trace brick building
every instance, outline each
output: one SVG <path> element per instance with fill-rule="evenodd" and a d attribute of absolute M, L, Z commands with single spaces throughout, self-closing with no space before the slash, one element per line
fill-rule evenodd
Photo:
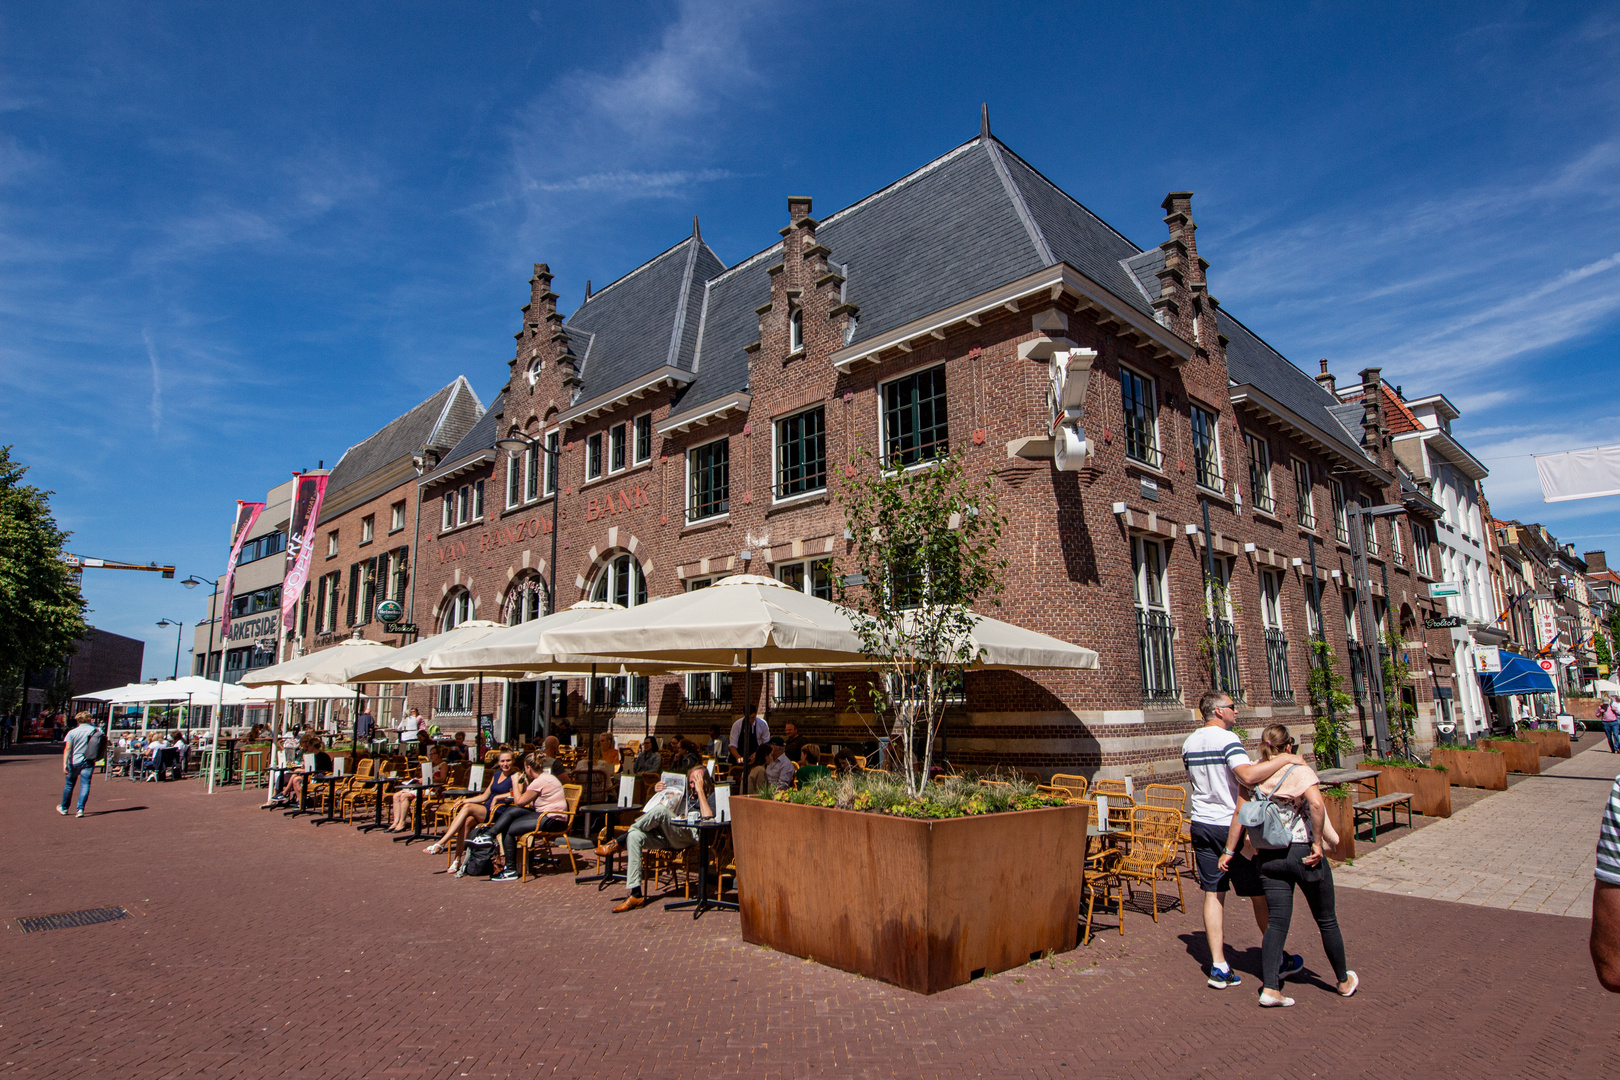
<path fill-rule="evenodd" d="M 519 622 L 553 606 L 546 587 L 555 573 L 557 607 L 588 597 L 634 605 L 746 569 L 825 595 L 846 549 L 836 478 L 867 450 L 895 468 L 915 468 L 950 450 L 993 482 L 1009 521 L 1002 551 L 1012 560 L 1000 618 L 1099 650 L 1098 671 L 972 674 L 946 726 L 952 762 L 1108 774 L 1175 774 L 1199 693 L 1217 682 L 1238 694 L 1248 728 L 1279 719 L 1309 736 L 1308 637 L 1320 623 L 1347 676 L 1372 628 L 1358 628 L 1342 589 L 1351 579 L 1349 513 L 1357 506 L 1396 506 L 1373 524 L 1371 617 L 1411 656 L 1420 733 L 1429 738 L 1439 654 L 1451 657 L 1447 635 L 1425 633 L 1435 507 L 1393 456 L 1388 396 L 1375 368 L 1340 396 L 1330 376 L 1308 377 L 1222 308 L 1208 290 L 1187 192 L 1163 200 L 1169 239 L 1144 251 L 1101 221 L 992 136 L 986 124 L 979 136 L 858 203 L 817 220 L 809 198 L 790 197 L 779 241 L 728 267 L 697 231 L 563 314 L 546 265 L 536 264 L 506 387 L 482 422 L 424 480 L 416 618 L 424 633 L 476 617 Z M 742 710 L 740 682 L 718 674 L 604 685 L 582 696 L 622 731 L 640 733 L 645 695 L 655 731 L 703 731 Z M 849 710 L 851 677 L 801 672 L 755 680 L 756 703 L 818 742 L 866 739 L 866 720 Z M 1076 472 L 1055 468 L 1048 368 L 1054 350 L 1092 350 L 1084 423 L 1089 454 Z M 532 732 L 534 691 L 485 688 L 506 736 Z M 413 689 L 453 727 L 472 707 L 445 687 Z M 556 474 L 544 453 L 498 453 L 494 441 L 514 432 L 559 448 Z M 1323 596 L 1320 616 L 1307 599 L 1312 554 Z M 551 500 L 560 499 L 556 568 L 551 567 Z M 576 680 L 567 707 L 584 705 Z"/>
<path fill-rule="evenodd" d="M 484 416 L 484 407 L 465 377 L 460 377 L 345 452 L 331 472 L 316 531 L 310 573 L 299 612 L 299 626 L 288 634 L 296 642 L 288 657 L 324 648 L 354 635 L 400 645 L 407 639 L 386 634 L 375 610 L 380 601 L 393 600 L 407 606 L 406 622 L 413 618 L 409 607 L 418 529 L 418 477 L 435 466 Z M 366 686 L 365 696 L 378 699 L 378 721 L 391 720 L 394 686 Z M 431 529 L 435 523 L 421 521 L 420 529 Z"/>

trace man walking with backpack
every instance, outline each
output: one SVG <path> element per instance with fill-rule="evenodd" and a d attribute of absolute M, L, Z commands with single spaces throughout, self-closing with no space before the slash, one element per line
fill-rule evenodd
<path fill-rule="evenodd" d="M 81 711 L 76 716 L 77 724 L 64 738 L 63 767 L 65 780 L 61 800 L 57 809 L 60 814 L 66 815 L 76 785 L 80 785 L 75 817 L 83 818 L 95 765 L 105 752 L 106 736 L 93 722 L 89 713 Z"/>
<path fill-rule="evenodd" d="M 1252 901 L 1255 917 L 1262 934 L 1269 923 L 1269 911 L 1257 870 L 1248 859 L 1227 849 L 1227 840 L 1236 807 L 1239 783 L 1252 787 L 1290 764 L 1304 764 L 1303 759 L 1293 754 L 1281 754 L 1259 763 L 1252 762 L 1232 729 L 1237 715 L 1231 696 L 1214 690 L 1203 693 L 1198 708 L 1206 723 L 1183 742 L 1182 757 L 1192 791 L 1189 824 L 1197 878 L 1204 895 L 1203 918 L 1212 961 L 1207 984 L 1217 989 L 1241 984 L 1241 978 L 1231 970 L 1224 953 L 1224 900 L 1230 887 Z M 1303 969 L 1303 957 L 1285 954 L 1281 965 L 1284 976 Z M 1222 870 L 1219 865 L 1223 854 L 1234 854 L 1228 869 Z"/>

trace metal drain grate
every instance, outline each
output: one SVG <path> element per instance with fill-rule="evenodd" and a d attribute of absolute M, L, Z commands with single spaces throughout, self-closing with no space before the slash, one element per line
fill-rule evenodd
<path fill-rule="evenodd" d="M 90 925 L 120 920 L 131 917 L 129 913 L 121 907 L 89 909 L 50 915 L 20 918 L 16 920 L 23 933 L 29 933 L 57 929 Z"/>

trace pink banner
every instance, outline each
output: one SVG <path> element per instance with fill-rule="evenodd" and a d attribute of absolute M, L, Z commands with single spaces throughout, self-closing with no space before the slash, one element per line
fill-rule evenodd
<path fill-rule="evenodd" d="M 239 500 L 235 519 L 232 544 L 229 562 L 222 583 L 223 601 L 220 615 L 222 624 L 221 641 L 228 641 L 235 569 L 246 539 L 266 504 L 262 502 L 250 503 Z"/>
<path fill-rule="evenodd" d="M 281 626 L 283 634 L 297 631 L 296 611 L 308 578 L 315 541 L 315 533 L 329 474 L 298 474 L 292 506 L 286 553 L 286 568 L 281 597 Z"/>

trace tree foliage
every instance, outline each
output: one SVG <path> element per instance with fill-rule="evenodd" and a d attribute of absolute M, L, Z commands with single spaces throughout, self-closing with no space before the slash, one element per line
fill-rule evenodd
<path fill-rule="evenodd" d="M 1392 630 L 1385 634 L 1382 663 L 1385 705 L 1393 752 L 1407 758 L 1415 757 L 1415 731 L 1416 709 L 1406 701 L 1402 691 L 1413 686 L 1410 664 L 1402 658 L 1405 642 Z"/>
<path fill-rule="evenodd" d="M 907 790 L 915 795 L 927 783 L 935 741 L 950 699 L 962 688 L 965 668 L 976 659 L 969 633 L 976 620 L 972 605 L 1000 597 L 1007 560 L 996 552 L 1005 524 L 988 477 L 978 482 L 967 477 L 961 457 L 954 455 L 913 470 L 884 470 L 868 449 L 846 468 L 839 494 L 853 546 L 835 579 L 838 601 L 851 611 L 854 627 L 877 674 L 867 685 L 875 730 L 891 736 L 891 764 L 903 774 Z"/>
<path fill-rule="evenodd" d="M 1335 657 L 1330 644 L 1320 635 L 1310 640 L 1313 662 L 1308 672 L 1307 686 L 1314 713 L 1313 751 L 1318 763 L 1329 762 L 1336 768 L 1342 763 L 1342 755 L 1354 750 L 1355 745 L 1349 726 L 1350 711 L 1354 703 L 1351 695 L 1342 689 L 1343 679 L 1334 666 Z"/>
<path fill-rule="evenodd" d="M 50 509 L 48 492 L 22 482 L 27 469 L 12 459 L 10 446 L 0 447 L 0 667 L 18 669 L 51 667 L 62 663 L 77 642 L 86 636 L 85 604 L 74 575 L 60 557 L 69 534 L 58 527 Z"/>

